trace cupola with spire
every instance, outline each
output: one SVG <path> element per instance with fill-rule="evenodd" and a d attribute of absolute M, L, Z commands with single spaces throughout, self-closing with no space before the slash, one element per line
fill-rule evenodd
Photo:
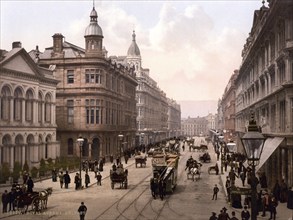
<path fill-rule="evenodd" d="M 97 20 L 98 16 L 94 6 L 93 4 L 93 8 L 90 14 L 90 23 L 85 30 L 85 35 L 84 33 L 85 41 L 85 47 L 86 51 L 85 52 L 88 57 L 92 56 L 96 57 L 97 56 L 103 56 L 103 35 L 101 27 L 98 25 L 98 21 Z"/>
<path fill-rule="evenodd" d="M 136 37 L 135 31 L 133 31 L 132 38 L 132 42 L 128 50 L 127 55 L 128 56 L 140 56 L 140 51 L 135 39 Z"/>
<path fill-rule="evenodd" d="M 141 71 L 141 56 L 139 48 L 136 42 L 136 36 L 135 31 L 133 31 L 132 38 L 132 42 L 128 50 L 126 59 L 128 64 L 130 67 L 134 68 L 134 72 L 135 72 L 137 76 L 139 76 Z"/>

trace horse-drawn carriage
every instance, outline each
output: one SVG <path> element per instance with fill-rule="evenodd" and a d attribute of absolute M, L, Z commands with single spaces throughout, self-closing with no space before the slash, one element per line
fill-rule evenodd
<path fill-rule="evenodd" d="M 42 210 L 47 208 L 47 203 L 49 195 L 53 194 L 52 193 L 52 189 L 51 187 L 39 192 L 25 192 L 17 196 L 14 202 L 15 206 L 18 211 L 23 214 L 27 212 L 29 208 L 30 205 L 31 207 L 31 211 L 35 212 L 34 213 L 42 211 Z"/>
<path fill-rule="evenodd" d="M 128 181 L 127 177 L 128 175 L 128 170 L 126 169 L 121 168 L 120 170 L 118 167 L 116 171 L 110 170 L 111 187 L 113 189 L 114 189 L 114 185 L 117 183 L 121 184 L 120 185 L 120 188 L 124 188 L 127 189 Z"/>
<path fill-rule="evenodd" d="M 199 156 L 199 160 L 204 163 L 209 162 L 211 162 L 211 158 L 209 153 L 207 152 L 205 152 L 205 153 Z"/>
<path fill-rule="evenodd" d="M 146 156 L 138 155 L 136 156 L 135 157 L 135 165 L 137 169 L 137 165 L 140 164 L 140 167 L 144 166 L 145 168 L 146 166 L 147 157 Z"/>
<path fill-rule="evenodd" d="M 208 169 L 208 173 L 211 174 L 211 171 L 215 171 L 215 172 L 217 176 L 219 172 L 219 168 L 217 162 L 214 166 L 210 166 Z"/>
<path fill-rule="evenodd" d="M 192 158 L 189 158 L 186 162 L 186 166 L 185 170 L 187 170 L 187 179 L 191 179 L 190 178 L 194 181 L 195 180 L 195 176 L 198 176 L 198 179 L 200 179 L 201 169 L 202 164 L 198 162 L 191 157 Z"/>

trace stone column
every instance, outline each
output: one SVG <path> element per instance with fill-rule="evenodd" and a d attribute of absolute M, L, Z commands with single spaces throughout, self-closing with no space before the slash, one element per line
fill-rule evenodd
<path fill-rule="evenodd" d="M 9 117 L 10 122 L 13 122 L 14 118 L 13 120 L 14 112 L 14 107 L 13 98 L 10 98 L 9 101 L 10 107 L 9 111 L 10 109 L 10 119 Z"/>

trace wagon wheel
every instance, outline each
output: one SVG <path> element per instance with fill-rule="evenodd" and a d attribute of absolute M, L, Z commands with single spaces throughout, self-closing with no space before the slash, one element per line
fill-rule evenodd
<path fill-rule="evenodd" d="M 112 180 L 111 184 L 111 188 L 114 189 L 114 182 Z"/>
<path fill-rule="evenodd" d="M 32 202 L 32 211 L 34 211 L 34 213 L 35 213 L 41 210 L 41 201 L 39 197 L 35 197 Z"/>
<path fill-rule="evenodd" d="M 19 210 L 21 214 L 25 214 L 27 212 L 28 206 L 28 205 L 23 204 L 23 201 L 19 200 L 18 200 L 16 205 L 18 212 Z"/>

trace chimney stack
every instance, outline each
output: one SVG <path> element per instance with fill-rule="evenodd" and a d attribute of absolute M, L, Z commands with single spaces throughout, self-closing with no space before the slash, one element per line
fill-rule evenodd
<path fill-rule="evenodd" d="M 18 42 L 13 42 L 12 45 L 12 49 L 17 48 L 22 48 L 22 45 L 20 41 L 16 41 Z"/>

